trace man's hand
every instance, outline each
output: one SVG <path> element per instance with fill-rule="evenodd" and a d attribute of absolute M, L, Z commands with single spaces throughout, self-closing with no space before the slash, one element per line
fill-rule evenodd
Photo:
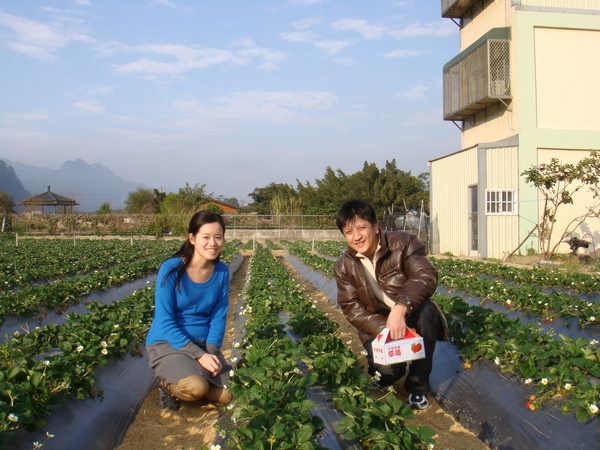
<path fill-rule="evenodd" d="M 396 304 L 392 309 L 388 317 L 387 321 L 386 326 L 390 331 L 390 338 L 393 340 L 402 339 L 405 337 L 406 329 L 406 323 L 405 319 L 406 313 L 406 307 L 401 304 Z"/>
<path fill-rule="evenodd" d="M 222 365 L 218 358 L 214 355 L 208 354 L 210 353 L 206 353 L 196 360 L 204 368 L 210 373 L 212 377 L 216 376 L 220 373 L 222 369 Z"/>

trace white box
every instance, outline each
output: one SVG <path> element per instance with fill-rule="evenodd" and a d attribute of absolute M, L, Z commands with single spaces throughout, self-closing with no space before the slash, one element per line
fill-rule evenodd
<path fill-rule="evenodd" d="M 389 329 L 385 328 L 372 342 L 373 357 L 376 364 L 387 365 L 413 360 L 425 358 L 425 352 L 423 338 L 417 334 L 414 330 L 407 328 L 404 339 L 395 340 L 391 340 L 389 336 Z"/>

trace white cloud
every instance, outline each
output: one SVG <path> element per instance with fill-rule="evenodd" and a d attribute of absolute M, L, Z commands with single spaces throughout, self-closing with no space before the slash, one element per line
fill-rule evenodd
<path fill-rule="evenodd" d="M 277 68 L 279 63 L 287 59 L 287 55 L 285 52 L 258 47 L 253 40 L 249 39 L 237 40 L 236 45 L 243 47 L 242 50 L 237 51 L 236 54 L 246 58 L 256 58 L 263 59 L 264 63 L 257 66 L 262 69 L 273 69 Z"/>
<path fill-rule="evenodd" d="M 345 18 L 338 20 L 331 25 L 334 30 L 349 30 L 354 31 L 360 34 L 367 39 L 376 39 L 381 37 L 385 31 L 384 27 L 369 24 L 368 20 L 361 19 L 357 19 Z"/>
<path fill-rule="evenodd" d="M 301 114 L 302 110 L 316 111 L 330 109 L 337 99 L 335 95 L 329 92 L 273 92 L 252 91 L 248 92 L 238 92 L 225 96 L 213 98 L 206 102 L 186 101 L 174 101 L 175 106 L 193 116 L 192 123 L 220 121 L 230 122 L 234 121 L 279 124 L 305 120 Z"/>
<path fill-rule="evenodd" d="M 250 39 L 240 39 L 231 44 L 241 49 L 234 51 L 212 48 L 200 48 L 171 44 L 151 44 L 128 48 L 132 52 L 148 53 L 154 56 L 141 58 L 126 64 L 115 66 L 115 70 L 120 73 L 140 75 L 151 79 L 158 76 L 175 76 L 190 70 L 207 68 L 213 66 L 223 64 L 238 65 L 247 64 L 257 60 L 259 61 L 258 67 L 264 69 L 272 69 L 278 67 L 279 63 L 285 60 L 288 56 L 285 52 L 259 47 Z"/>
<path fill-rule="evenodd" d="M 104 86 L 90 91 L 91 94 L 105 94 L 113 92 L 113 88 L 108 86 Z"/>
<path fill-rule="evenodd" d="M 69 43 L 70 39 L 67 33 L 62 30 L 58 24 L 47 25 L 32 20 L 0 12 L 0 25 L 9 28 L 13 33 L 10 40 L 7 42 L 7 46 L 16 51 L 37 59 L 51 61 L 56 59 L 55 52 L 63 48 Z"/>
<path fill-rule="evenodd" d="M 192 69 L 206 68 L 210 66 L 234 61 L 237 57 L 230 51 L 211 48 L 196 48 L 179 45 L 167 44 L 151 44 L 137 47 L 133 49 L 140 52 L 153 54 L 162 57 L 170 58 L 172 61 L 165 61 L 156 59 L 144 58 L 125 64 L 116 67 L 116 72 L 127 74 L 139 74 L 172 75 L 179 74 Z"/>
<path fill-rule="evenodd" d="M 331 54 L 336 54 L 338 53 L 352 44 L 352 42 L 345 40 L 322 40 L 320 41 L 315 41 L 314 44 L 317 48 L 321 49 Z"/>
<path fill-rule="evenodd" d="M 304 43 L 310 43 L 319 38 L 319 35 L 310 31 L 300 31 L 296 32 L 285 32 L 280 34 L 281 38 L 287 42 Z"/>
<path fill-rule="evenodd" d="M 90 6 L 92 5 L 91 1 L 87 0 L 74 0 L 74 4 L 80 6 Z"/>
<path fill-rule="evenodd" d="M 384 54 L 383 55 L 384 58 L 395 58 L 406 57 L 419 56 L 425 53 L 426 52 L 413 50 L 400 49 L 402 50 L 397 50 L 388 52 Z"/>
<path fill-rule="evenodd" d="M 2 121 L 8 124 L 15 125 L 23 124 L 31 122 L 40 121 L 44 121 L 50 119 L 49 113 L 44 111 L 34 111 L 27 113 L 8 113 L 2 114 Z"/>
<path fill-rule="evenodd" d="M 308 5 L 312 5 L 326 2 L 328 0 L 289 0 L 291 4 Z"/>
<path fill-rule="evenodd" d="M 150 6 L 165 6 L 175 9 L 178 7 L 172 1 L 166 0 L 153 0 L 150 2 Z"/>
<path fill-rule="evenodd" d="M 104 113 L 105 109 L 99 102 L 74 102 L 76 103 L 71 103 L 71 106 L 85 111 L 88 112 L 96 114 L 100 114 Z"/>
<path fill-rule="evenodd" d="M 356 63 L 355 62 L 352 58 L 348 57 L 335 57 L 337 58 L 333 58 L 333 62 L 342 66 L 348 67 L 353 65 Z"/>
<path fill-rule="evenodd" d="M 310 28 L 317 25 L 321 23 L 321 19 L 317 18 L 308 18 L 303 20 L 302 20 L 292 23 L 292 27 L 296 29 L 305 29 Z"/>
<path fill-rule="evenodd" d="M 402 96 L 413 100 L 416 100 L 424 97 L 426 93 L 429 89 L 429 87 L 422 85 L 417 85 L 408 91 L 401 94 L 396 94 L 396 97 Z"/>
<path fill-rule="evenodd" d="M 406 26 L 400 29 L 389 31 L 385 34 L 399 39 L 428 36 L 431 37 L 447 37 L 457 32 L 457 26 L 451 21 L 447 21 L 441 20 L 439 21 L 424 23 L 417 22 Z"/>

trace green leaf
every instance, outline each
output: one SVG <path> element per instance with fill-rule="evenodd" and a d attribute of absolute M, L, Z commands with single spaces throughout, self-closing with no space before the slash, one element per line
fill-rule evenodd
<path fill-rule="evenodd" d="M 7 380 L 11 380 L 16 378 L 22 371 L 21 367 L 17 366 L 9 368 L 6 372 L 6 376 Z"/>
<path fill-rule="evenodd" d="M 590 418 L 591 416 L 588 410 L 584 408 L 581 408 L 576 411 L 576 417 L 579 422 L 587 422 Z"/>
<path fill-rule="evenodd" d="M 336 432 L 341 433 L 345 433 L 356 425 L 354 419 L 348 416 L 346 416 L 340 420 L 335 429 Z"/>
<path fill-rule="evenodd" d="M 32 376 L 30 377 L 30 381 L 33 387 L 37 388 L 39 385 L 43 377 L 43 373 L 41 372 L 34 372 Z"/>
<path fill-rule="evenodd" d="M 66 341 L 62 341 L 61 343 L 60 341 L 59 347 L 63 352 L 68 353 L 72 352 L 73 345 L 70 342 Z"/>
<path fill-rule="evenodd" d="M 300 445 L 311 440 L 313 435 L 313 428 L 309 425 L 304 425 L 299 429 L 294 431 L 293 436 L 294 440 L 298 446 L 299 445 Z"/>

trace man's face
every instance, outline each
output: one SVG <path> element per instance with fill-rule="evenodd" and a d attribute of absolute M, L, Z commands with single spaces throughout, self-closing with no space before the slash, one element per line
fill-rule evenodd
<path fill-rule="evenodd" d="M 379 228 L 377 224 L 372 224 L 366 220 L 356 217 L 354 220 L 350 221 L 343 227 L 342 231 L 346 241 L 352 249 L 364 255 L 370 259 L 372 259 L 376 251 L 378 244 L 378 238 Z"/>

